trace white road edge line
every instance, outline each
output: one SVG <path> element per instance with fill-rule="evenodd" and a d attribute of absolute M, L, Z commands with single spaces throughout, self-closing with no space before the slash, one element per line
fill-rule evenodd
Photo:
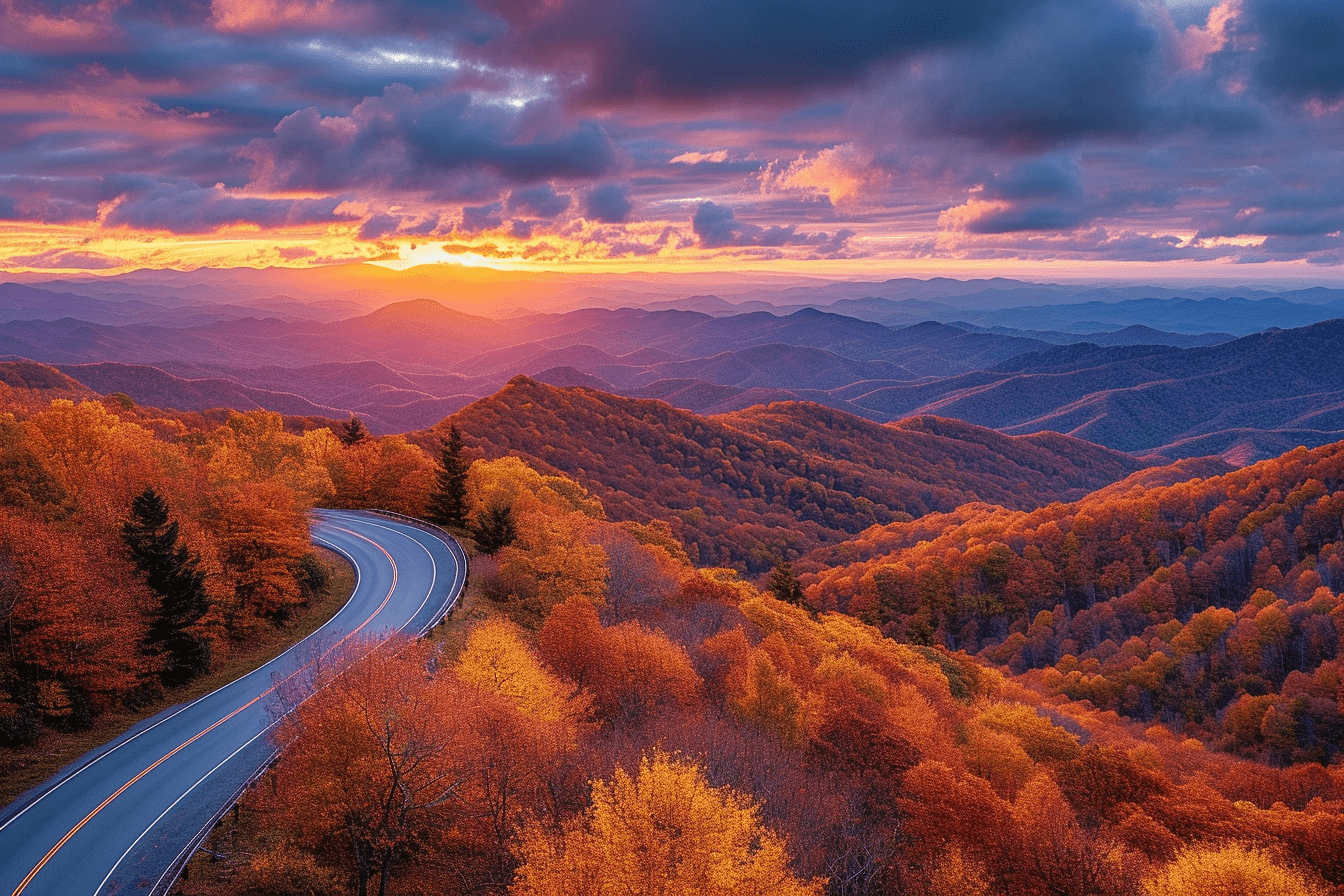
<path fill-rule="evenodd" d="M 115 874 L 120 865 L 130 854 L 144 837 L 193 790 L 236 756 L 259 738 L 266 734 L 279 723 L 280 719 L 276 719 L 260 732 L 224 759 L 185 791 L 152 822 L 136 839 L 121 856 L 93 893 L 96 896 Z M 376 528 L 407 538 L 427 554 L 431 564 L 432 576 L 424 599 L 407 621 L 411 622 L 422 612 L 432 596 L 437 582 L 437 562 L 428 547 L 412 534 L 402 529 L 395 528 L 372 520 L 365 520 L 368 524 Z M 193 851 L 198 847 L 193 836 L 193 842 L 189 843 L 174 859 L 156 881 L 150 892 L 155 893 L 166 877 L 173 872 L 183 855 L 188 851 Z M 359 587 L 359 569 L 353 558 L 331 542 L 321 536 L 313 535 L 314 541 L 321 540 L 332 550 L 345 556 L 350 562 L 356 573 L 356 580 L 355 591 Z M 453 586 L 457 585 L 459 576 L 463 573 L 462 565 L 453 555 L 454 565 L 457 569 L 457 573 L 454 577 Z M 289 649 L 292 650 L 309 639 L 305 639 Z M 321 631 L 320 627 L 311 634 L 309 638 Z M 370 616 L 368 621 L 372 621 L 374 617 Z M 452 551 L 448 549 L 451 556 Z"/>
<path fill-rule="evenodd" d="M 357 565 L 352 563 L 355 569 L 356 581 L 350 597 L 334 616 L 304 639 L 256 669 L 219 687 L 212 691 L 185 704 L 174 712 L 122 741 L 55 783 L 48 789 L 40 794 L 21 810 L 0 824 L 0 832 L 17 820 L 49 796 L 99 762 L 132 742 L 191 708 L 198 703 L 212 697 L 283 658 L 337 620 L 353 600 L 360 584 L 360 575 Z M 321 540 L 331 549 L 336 550 L 333 544 L 320 536 L 314 535 L 313 541 Z"/>

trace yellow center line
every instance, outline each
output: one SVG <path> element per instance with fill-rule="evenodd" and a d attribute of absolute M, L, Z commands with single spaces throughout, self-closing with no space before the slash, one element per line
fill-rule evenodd
<path fill-rule="evenodd" d="M 178 753 L 266 697 L 279 687 L 279 682 L 185 741 L 144 769 L 106 798 L 58 841 L 33 868 L 13 892 L 12 896 L 20 896 L 31 882 L 60 850 L 89 822 L 124 792 Z M 295 671 L 296 674 L 324 658 L 333 650 L 356 635 L 372 621 L 374 617 L 386 607 L 396 587 L 398 575 L 397 565 L 389 552 L 370 538 L 348 529 L 333 527 L 338 531 L 366 541 L 386 556 L 392 568 L 392 582 L 380 605 L 357 627 L 317 658 Z"/>

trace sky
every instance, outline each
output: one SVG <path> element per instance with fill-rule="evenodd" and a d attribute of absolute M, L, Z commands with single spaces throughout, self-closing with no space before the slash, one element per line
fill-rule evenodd
<path fill-rule="evenodd" d="M 1344 283 L 1344 3 L 1332 0 L 796 0 L 101 0 L 61 3 L 0 0 L 0 270 L 118 272 L 140 267 L 300 266 L 369 260 L 396 267 L 441 261 L 524 269 L 641 270 L 780 270 L 837 274 L 971 273 L 1292 278 Z"/>

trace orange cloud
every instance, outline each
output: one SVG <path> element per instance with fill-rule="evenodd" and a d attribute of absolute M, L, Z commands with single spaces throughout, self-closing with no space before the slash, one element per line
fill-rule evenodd
<path fill-rule="evenodd" d="M 309 26 L 335 26 L 352 24 L 350 11 L 340 9 L 334 0 L 211 0 L 211 21 L 218 30 L 228 32 L 264 32 L 298 25 Z"/>
<path fill-rule="evenodd" d="M 872 156 L 858 149 L 851 143 L 844 143 L 794 160 L 781 170 L 770 165 L 762 176 L 762 192 L 789 191 L 815 195 L 826 195 L 834 206 L 862 202 L 866 195 L 888 185 L 890 177 L 873 166 Z"/>

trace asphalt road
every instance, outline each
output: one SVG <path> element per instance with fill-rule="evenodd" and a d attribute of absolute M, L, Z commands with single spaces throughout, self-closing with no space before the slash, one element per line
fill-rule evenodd
<path fill-rule="evenodd" d="M 83 757 L 0 813 L 0 896 L 84 896 L 88 894 L 162 893 L 170 885 L 183 859 L 239 792 L 274 755 L 266 734 L 330 651 L 347 640 L 384 639 L 399 631 L 421 633 L 436 623 L 456 600 L 465 582 L 465 563 L 460 554 L 428 531 L 393 519 L 351 511 L 319 511 L 312 524 L 313 540 L 346 556 L 358 571 L 354 594 L 336 616 L 314 634 L 261 668 L 192 703 L 168 709 Z"/>

